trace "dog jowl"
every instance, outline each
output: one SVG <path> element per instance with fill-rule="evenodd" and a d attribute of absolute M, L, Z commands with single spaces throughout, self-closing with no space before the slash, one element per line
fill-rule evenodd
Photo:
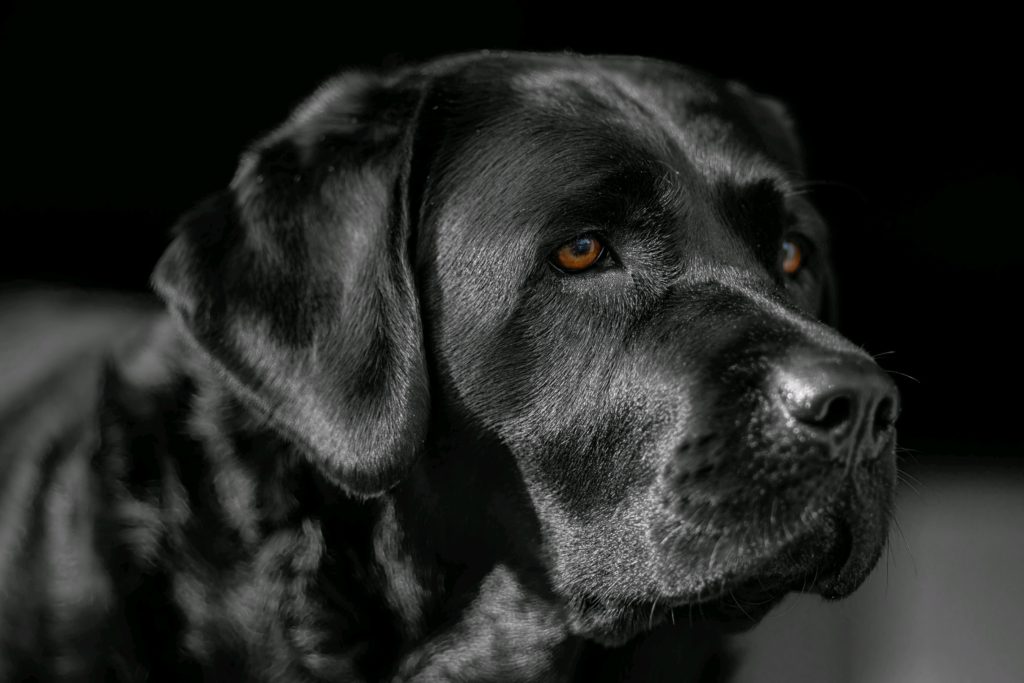
<path fill-rule="evenodd" d="M 140 372 L 138 359 L 111 362 L 101 416 L 107 434 L 96 458 L 119 515 L 151 508 L 152 529 L 121 531 L 128 565 L 175 616 L 161 634 L 172 657 L 135 656 L 139 668 L 159 677 L 154 662 L 222 675 L 236 667 L 251 679 L 382 678 L 492 680 L 569 678 L 620 647 L 633 647 L 681 609 L 728 628 L 751 624 L 789 591 L 813 591 L 831 599 L 849 595 L 873 568 L 886 539 L 895 475 L 896 389 L 870 356 L 829 327 L 834 301 L 827 225 L 805 196 L 800 148 L 784 108 L 746 88 L 670 64 L 646 59 L 476 53 L 380 74 L 349 74 L 327 84 L 289 120 L 247 152 L 229 188 L 184 218 L 153 279 L 170 312 L 135 353 L 160 358 L 159 371 Z"/>

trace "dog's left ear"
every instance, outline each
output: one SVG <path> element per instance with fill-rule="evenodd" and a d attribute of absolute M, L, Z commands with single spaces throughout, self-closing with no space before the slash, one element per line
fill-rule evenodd
<path fill-rule="evenodd" d="M 419 104 L 419 90 L 373 76 L 349 75 L 330 83 L 243 158 L 229 191 L 204 203 L 180 221 L 177 236 L 155 269 L 153 283 L 183 330 L 212 363 L 240 399 L 268 421 L 269 425 L 303 450 L 330 477 L 354 494 L 375 495 L 397 482 L 412 463 L 425 436 L 429 397 L 419 304 L 411 263 L 411 218 L 407 200 L 414 121 Z"/>
<path fill-rule="evenodd" d="M 730 81 L 726 85 L 729 92 L 733 95 L 749 121 L 755 129 L 768 152 L 775 160 L 784 164 L 792 171 L 803 174 L 805 165 L 802 150 L 792 117 L 784 104 L 774 98 L 757 93 L 741 83 Z"/>

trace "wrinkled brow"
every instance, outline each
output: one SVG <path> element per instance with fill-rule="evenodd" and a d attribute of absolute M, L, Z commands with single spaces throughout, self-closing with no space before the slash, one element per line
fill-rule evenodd
<path fill-rule="evenodd" d="M 655 159 L 634 159 L 623 163 L 615 163 L 599 168 L 591 168 L 561 194 L 551 206 L 551 221 L 593 225 L 673 222 L 683 208 L 683 188 L 671 168 Z"/>
<path fill-rule="evenodd" d="M 628 131 L 606 121 L 576 121 L 537 115 L 534 111 L 524 119 L 493 121 L 476 129 L 476 135 L 460 136 L 445 146 L 431 176 L 431 204 L 481 219 L 507 220 L 538 225 L 553 222 L 606 222 L 644 213 L 670 214 L 681 193 L 675 170 Z"/>

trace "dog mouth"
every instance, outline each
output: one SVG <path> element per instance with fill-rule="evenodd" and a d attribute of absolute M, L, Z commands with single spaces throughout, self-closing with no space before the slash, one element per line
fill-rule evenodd
<path fill-rule="evenodd" d="M 851 577 L 850 572 L 856 553 L 854 534 L 849 525 L 838 519 L 831 519 L 824 526 L 822 531 L 812 534 L 795 548 L 784 552 L 759 566 L 738 572 L 717 591 L 712 598 L 697 602 L 696 609 L 708 621 L 715 622 L 731 632 L 743 631 L 753 627 L 789 593 L 805 593 L 818 594 L 827 599 L 839 599 L 849 594 L 862 581 L 860 577 Z"/>
<path fill-rule="evenodd" d="M 856 463 L 841 471 L 821 460 L 820 471 L 811 469 L 817 462 L 807 458 L 797 476 L 764 493 L 728 480 L 729 489 L 719 485 L 688 489 L 688 497 L 649 529 L 651 546 L 655 548 L 655 581 L 643 595 L 601 597 L 577 595 L 569 605 L 575 631 L 610 645 L 662 624 L 706 624 L 730 634 L 751 629 L 789 593 L 811 593 L 830 601 L 844 598 L 857 589 L 874 567 L 885 546 L 891 512 L 895 466 L 890 439 L 880 457 Z"/>
<path fill-rule="evenodd" d="M 705 589 L 652 601 L 652 609 L 656 610 L 659 603 L 673 621 L 683 609 L 691 620 L 695 615 L 703 622 L 715 623 L 728 632 L 740 632 L 753 627 L 789 593 L 816 593 L 827 599 L 839 599 L 849 594 L 864 577 L 852 575 L 862 563 L 855 559 L 861 550 L 856 547 L 855 531 L 839 516 L 830 516 L 814 529 L 764 557 L 739 564 L 710 582 Z"/>
<path fill-rule="evenodd" d="M 634 634 L 667 623 L 679 625 L 709 625 L 725 633 L 740 633 L 753 627 L 788 594 L 795 592 L 816 593 L 827 599 L 838 599 L 852 592 L 862 580 L 861 567 L 874 563 L 857 558 L 874 555 L 870 548 L 858 548 L 857 531 L 838 516 L 830 514 L 808 531 L 771 550 L 742 562 L 734 562 L 681 591 L 664 590 L 659 596 L 627 600 L 576 599 L 575 628 L 590 637 L 610 645 L 623 642 Z"/>
<path fill-rule="evenodd" d="M 714 501 L 714 505 L 703 507 L 686 503 L 676 505 L 669 529 L 657 527 L 656 538 L 672 540 L 660 555 L 661 597 L 656 601 L 671 610 L 682 607 L 728 625 L 750 628 L 789 592 L 814 593 L 827 600 L 841 600 L 859 587 L 875 565 L 886 543 L 896 468 L 893 457 L 895 434 L 891 429 L 877 457 L 851 463 L 842 471 L 821 459 L 805 458 L 801 475 L 776 488 L 777 493 L 746 494 L 740 484 L 730 481 L 729 495 L 722 494 L 719 486 L 689 494 L 693 499 Z"/>

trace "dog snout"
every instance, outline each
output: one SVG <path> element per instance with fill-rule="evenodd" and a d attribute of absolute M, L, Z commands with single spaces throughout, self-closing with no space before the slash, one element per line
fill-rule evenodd
<path fill-rule="evenodd" d="M 873 458 L 881 453 L 892 432 L 899 409 L 898 391 L 887 373 L 870 360 L 848 355 L 836 357 L 805 352 L 791 357 L 779 370 L 774 379 L 782 410 L 801 429 L 830 444 L 837 455 L 846 454 L 859 459 Z"/>

